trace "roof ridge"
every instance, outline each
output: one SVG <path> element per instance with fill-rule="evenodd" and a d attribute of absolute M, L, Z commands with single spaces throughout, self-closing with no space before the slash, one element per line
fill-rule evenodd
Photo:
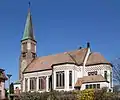
<path fill-rule="evenodd" d="M 41 56 L 41 57 L 38 56 L 37 58 L 48 57 L 49 56 L 53 56 L 61 54 L 68 53 L 81 50 L 86 49 L 88 48 L 83 48 L 81 49 L 77 49 L 75 50 L 62 52 L 53 54 Z"/>
<path fill-rule="evenodd" d="M 77 63 L 73 56 L 68 52 L 67 53 L 73 61 L 77 64 Z"/>

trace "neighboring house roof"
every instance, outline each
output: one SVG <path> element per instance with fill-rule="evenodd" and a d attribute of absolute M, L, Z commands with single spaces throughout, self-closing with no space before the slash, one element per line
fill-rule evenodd
<path fill-rule="evenodd" d="M 0 69 L 0 80 L 7 80 L 7 78 L 5 74 L 3 69 Z"/>
<path fill-rule="evenodd" d="M 87 83 L 101 82 L 107 82 L 103 76 L 101 75 L 94 75 L 90 76 L 83 76 L 82 78 L 78 78 L 77 83 L 76 81 L 75 87 L 81 86 L 82 84 Z"/>
<path fill-rule="evenodd" d="M 110 64 L 100 53 L 94 52 L 90 54 L 86 63 L 86 65 L 100 64 Z"/>
<path fill-rule="evenodd" d="M 84 60 L 87 50 L 87 48 L 83 48 L 81 49 L 69 52 L 66 52 L 58 54 L 46 56 L 37 58 L 32 61 L 31 64 L 30 63 L 24 71 L 25 72 L 30 72 L 44 70 L 51 69 L 52 66 L 56 64 L 71 63 L 78 64 L 82 64 Z"/>

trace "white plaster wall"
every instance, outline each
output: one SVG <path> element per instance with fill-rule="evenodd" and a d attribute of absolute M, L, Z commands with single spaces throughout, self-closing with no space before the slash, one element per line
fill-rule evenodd
<path fill-rule="evenodd" d="M 16 88 L 17 86 L 21 91 L 21 84 L 14 84 L 14 91 Z"/>
<path fill-rule="evenodd" d="M 88 72 L 98 71 L 97 72 L 98 75 L 102 75 L 104 78 L 104 71 L 107 71 L 107 80 L 109 83 L 109 88 L 111 88 L 110 85 L 111 84 L 110 81 L 110 72 L 112 72 L 112 67 L 109 65 L 105 64 L 101 64 L 101 65 L 87 66 L 85 68 L 84 75 L 87 76 L 88 76 Z"/>
<path fill-rule="evenodd" d="M 54 85 L 53 86 L 54 90 L 56 90 L 61 91 L 59 90 L 69 91 L 74 89 L 74 86 L 76 82 L 79 77 L 80 69 L 81 68 L 73 64 L 64 64 L 62 65 L 58 65 L 53 67 L 53 73 L 54 81 Z M 56 72 L 60 72 L 58 71 L 64 71 L 65 75 L 65 87 L 62 89 L 57 89 L 56 86 Z M 72 71 L 72 87 L 69 87 L 69 71 Z"/>
<path fill-rule="evenodd" d="M 37 83 L 36 90 L 37 91 L 41 92 L 43 91 L 39 91 L 39 84 L 38 86 L 39 77 L 46 76 L 46 90 L 44 91 L 48 91 L 48 78 L 51 74 L 52 76 L 52 70 L 47 70 L 45 71 L 38 72 L 28 73 L 24 74 L 23 87 L 23 93 L 25 90 L 25 78 L 28 78 L 28 91 L 30 91 L 30 78 L 32 77 L 36 77 L 37 78 L 36 83 Z"/>
<path fill-rule="evenodd" d="M 54 90 L 63 90 L 65 91 L 74 90 L 74 86 L 77 81 L 78 78 L 82 78 L 83 76 L 82 70 L 83 66 L 79 66 L 72 64 L 62 64 L 64 65 L 59 65 L 53 66 L 53 74 L 52 79 L 53 77 L 53 81 L 52 85 Z M 110 82 L 110 73 L 112 70 L 111 66 L 109 65 L 95 65 L 93 66 L 86 66 L 84 69 L 84 76 L 88 76 L 88 72 L 96 71 L 104 77 L 104 71 L 107 71 L 108 75 L 108 81 Z M 30 90 L 29 87 L 30 87 L 29 84 L 29 79 L 32 77 L 36 77 L 37 79 L 37 87 L 36 91 L 38 91 L 38 81 L 39 77 L 44 76 L 48 77 L 46 79 L 46 90 L 44 91 L 48 91 L 48 78 L 51 74 L 52 76 L 52 70 L 48 70 L 46 71 L 36 72 L 24 74 L 24 79 L 27 78 L 28 78 L 28 91 Z M 63 89 L 57 89 L 56 86 L 56 72 L 60 72 L 58 71 L 64 71 L 65 75 L 65 88 Z M 72 71 L 72 86 L 70 89 L 69 84 L 69 71 Z M 101 87 L 107 84 L 105 83 L 104 85 L 104 82 L 99 84 L 101 84 Z M 84 87 L 85 85 L 83 84 L 81 89 L 82 89 L 86 88 Z M 110 84 L 111 83 L 107 83 L 109 88 L 110 88 Z M 23 81 L 23 86 L 25 86 L 25 81 Z M 23 91 L 25 91 L 25 87 L 23 87 Z"/>

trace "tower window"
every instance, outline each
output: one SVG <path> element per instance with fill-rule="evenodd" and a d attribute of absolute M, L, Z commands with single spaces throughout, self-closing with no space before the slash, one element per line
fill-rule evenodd
<path fill-rule="evenodd" d="M 27 42 L 26 42 L 22 44 L 22 51 L 25 51 L 26 53 L 27 47 Z"/>
<path fill-rule="evenodd" d="M 34 53 L 32 53 L 32 57 L 35 58 L 36 56 L 36 54 Z"/>
<path fill-rule="evenodd" d="M 24 51 L 22 54 L 23 57 L 26 57 L 26 53 Z"/>

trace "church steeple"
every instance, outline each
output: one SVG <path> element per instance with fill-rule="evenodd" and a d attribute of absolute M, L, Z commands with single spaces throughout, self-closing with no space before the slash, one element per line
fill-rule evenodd
<path fill-rule="evenodd" d="M 29 9 L 26 22 L 24 31 L 22 40 L 21 41 L 21 48 L 20 63 L 20 69 L 19 78 L 22 79 L 22 73 L 27 66 L 27 65 L 31 63 L 33 59 L 34 60 L 37 56 L 36 51 L 36 43 L 37 43 L 35 39 L 33 31 L 32 18 L 30 12 L 30 6 Z"/>
<path fill-rule="evenodd" d="M 26 22 L 23 36 L 22 41 L 28 39 L 35 40 L 35 37 L 33 31 L 32 18 L 30 10 L 30 4 L 29 2 L 29 6 L 27 18 Z"/>

